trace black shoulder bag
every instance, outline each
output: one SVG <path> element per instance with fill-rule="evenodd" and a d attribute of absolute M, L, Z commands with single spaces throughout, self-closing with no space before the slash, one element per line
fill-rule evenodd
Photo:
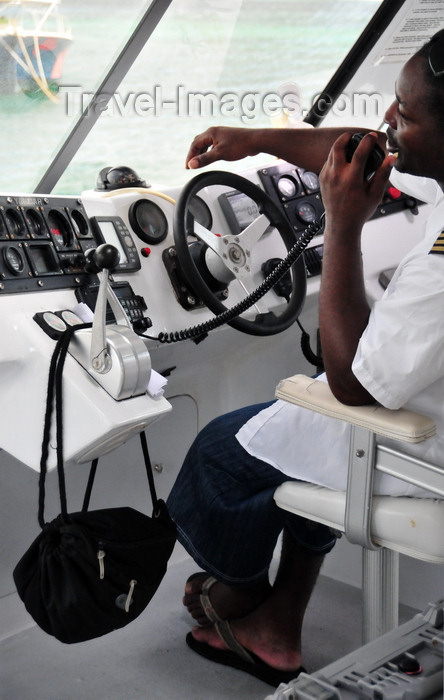
<path fill-rule="evenodd" d="M 81 512 L 68 513 L 63 461 L 62 370 L 72 333 L 75 329 L 68 329 L 58 341 L 52 358 L 50 368 L 40 471 L 38 520 L 42 530 L 15 567 L 13 574 L 17 590 L 28 611 L 42 629 L 64 643 L 75 643 L 98 637 L 126 625 L 140 615 L 152 598 L 164 576 L 176 539 L 176 529 L 167 511 L 165 503 L 157 498 L 145 434 L 140 435 L 153 507 L 152 518 L 130 507 L 119 507 L 88 511 L 89 502 L 98 460 L 92 463 Z M 45 480 L 46 474 L 52 411 L 55 396 L 56 412 L 57 464 L 61 509 L 61 514 L 50 523 L 44 521 Z"/>

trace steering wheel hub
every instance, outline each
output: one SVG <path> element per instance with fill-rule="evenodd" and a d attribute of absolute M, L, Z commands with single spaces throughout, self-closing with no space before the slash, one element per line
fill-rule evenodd
<path fill-rule="evenodd" d="M 242 248 L 239 244 L 235 243 L 230 243 L 228 249 L 227 253 L 228 257 L 234 265 L 238 267 L 242 267 L 246 265 L 247 257 Z"/>

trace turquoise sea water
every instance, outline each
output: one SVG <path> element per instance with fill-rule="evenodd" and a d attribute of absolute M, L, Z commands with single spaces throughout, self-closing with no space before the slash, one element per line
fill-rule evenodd
<path fill-rule="evenodd" d="M 288 81 L 297 82 L 303 92 L 305 106 L 309 107 L 314 95 L 322 89 L 380 4 L 377 0 L 225 0 L 174 0 L 165 16 L 111 101 L 106 111 L 56 187 L 56 191 L 73 194 L 94 186 L 98 172 L 103 166 L 123 164 L 133 167 L 149 182 L 176 184 L 187 178 L 183 165 L 190 139 L 212 123 L 224 123 L 236 126 L 270 125 L 270 117 L 263 108 L 264 96 L 276 94 L 279 84 Z M 148 4 L 141 0 L 62 0 L 61 9 L 66 23 L 71 27 L 73 42 L 66 59 L 61 91 L 57 103 L 44 99 L 31 99 L 22 93 L 0 96 L 0 126 L 3 141 L 0 191 L 32 191 L 65 137 L 70 132 L 92 93 Z M 213 98 L 203 107 L 195 102 L 191 105 L 185 100 L 191 95 L 209 95 Z M 226 95 L 234 96 L 227 109 Z M 183 104 L 178 102 L 179 91 L 184 97 Z M 154 110 L 148 108 L 160 96 Z"/>

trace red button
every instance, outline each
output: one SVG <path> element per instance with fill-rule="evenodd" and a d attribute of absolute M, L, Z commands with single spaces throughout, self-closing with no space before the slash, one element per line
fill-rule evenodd
<path fill-rule="evenodd" d="M 151 249 L 148 247 L 146 247 L 141 249 L 141 255 L 146 258 L 151 254 Z"/>

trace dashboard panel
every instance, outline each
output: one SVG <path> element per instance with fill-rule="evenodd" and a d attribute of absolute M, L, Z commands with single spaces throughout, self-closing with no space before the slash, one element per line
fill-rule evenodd
<path fill-rule="evenodd" d="M 112 273 L 111 280 L 127 314 L 143 330 L 152 327 L 153 338 L 158 332 L 178 330 L 213 316 L 183 273 L 176 249 L 174 232 L 176 204 L 182 190 L 176 187 L 141 188 L 129 187 L 111 192 L 90 190 L 77 197 L 17 194 L 0 196 L 0 295 L 62 289 L 74 289 L 76 301 L 84 301 L 94 308 L 98 285 L 97 275 L 86 263 L 87 252 L 103 243 L 110 243 L 119 250 L 119 263 Z M 243 172 L 244 177 L 264 190 L 285 216 L 296 240 L 308 225 L 319 219 L 323 210 L 317 174 L 282 161 L 273 161 L 268 166 Z M 260 214 L 257 205 L 245 194 L 224 185 L 204 188 L 191 200 L 190 209 L 194 221 L 216 237 L 240 235 Z M 273 261 L 284 258 L 287 251 L 275 229 L 270 224 L 256 242 L 251 261 L 251 276 L 254 287 L 261 284 Z M 383 201 L 373 217 L 378 218 L 402 211 L 415 212 L 416 202 L 390 186 Z M 239 282 L 223 275 L 214 281 L 208 272 L 216 296 L 231 307 L 247 294 Z M 319 276 L 322 268 L 323 244 L 321 235 L 315 235 L 304 253 L 307 278 Z M 192 231 L 188 238 L 203 266 L 207 267 L 207 247 Z M 266 294 L 266 300 L 271 309 L 281 309 L 285 302 L 277 287 Z M 258 309 L 245 312 L 246 317 L 253 317 Z"/>
<path fill-rule="evenodd" d="M 161 334 L 168 340 L 216 318 L 184 276 L 176 242 L 177 213 L 181 199 L 182 187 L 126 187 L 112 192 L 87 190 L 79 197 L 47 195 L 0 195 L 0 301 L 2 308 L 2 328 L 0 362 L 3 401 L 0 416 L 3 427 L 0 447 L 35 469 L 41 440 L 42 400 L 46 390 L 48 366 L 60 322 L 78 312 L 79 303 L 93 310 L 98 300 L 100 273 L 91 263 L 92 251 L 105 243 L 117 248 L 120 258 L 108 276 L 113 293 L 138 341 L 126 330 L 114 335 L 114 351 L 126 356 L 127 336 L 134 348 L 143 339 L 142 355 L 148 351 L 160 372 L 181 365 L 181 374 L 175 374 L 175 386 L 186 383 L 187 371 L 195 378 L 196 345 L 192 343 L 165 344 Z M 190 204 L 193 226 L 186 229 L 186 241 L 197 249 L 199 259 L 222 287 L 215 290 L 229 309 L 245 299 L 246 294 L 262 284 L 266 274 L 287 255 L 287 247 L 278 231 L 269 221 L 256 228 L 263 215 L 232 187 L 217 184 L 203 187 Z M 79 463 L 113 449 L 170 408 L 167 400 L 151 398 L 146 392 L 128 399 L 118 390 L 115 396 L 107 391 L 107 373 L 102 377 L 86 370 L 88 352 L 83 351 L 67 359 L 69 370 L 65 382 L 68 427 L 65 445 L 65 461 Z M 422 234 L 421 215 L 416 217 L 404 196 L 392 193 L 390 201 L 381 204 L 377 220 L 369 222 L 364 229 L 363 246 L 366 286 L 374 299 L 384 292 L 379 282 L 381 270 L 395 266 Z M 316 178 L 291 164 L 273 161 L 269 166 L 242 172 L 244 178 L 266 191 L 287 220 L 292 238 L 296 241 L 311 218 L 309 203 L 319 215 L 322 209 Z M 312 334 L 317 328 L 317 299 L 323 249 L 322 233 L 315 234 L 304 254 L 308 278 L 302 322 Z M 214 252 L 216 241 L 226 242 L 234 261 L 242 252 L 242 236 L 252 228 L 254 246 L 245 262 L 250 278 L 246 291 L 242 278 L 231 278 Z M 241 315 L 251 321 L 264 314 L 263 303 L 270 312 L 278 314 L 287 306 L 285 284 L 268 289 L 264 297 Z M 218 355 L 220 368 L 232 360 L 221 335 L 210 333 L 207 342 L 198 346 L 200 358 L 210 348 L 212 358 Z M 217 331 L 228 335 L 230 347 L 238 343 L 242 355 L 249 342 L 225 326 Z M 104 321 L 116 325 L 115 314 L 109 307 Z M 284 333 L 273 341 L 273 348 L 279 344 Z M 48 321 L 56 335 L 47 333 Z M 26 427 L 27 441 L 19 439 Z M 267 344 L 258 346 L 268 355 Z M 19 425 L 14 419 L 17 413 L 22 417 Z M 51 453 L 50 466 L 54 466 L 55 455 Z M 134 356 L 130 367 L 138 367 Z M 244 378 L 246 367 L 238 368 Z M 14 413 L 7 408 L 14 402 Z"/>
<path fill-rule="evenodd" d="M 127 277 L 136 294 L 143 297 L 152 326 L 150 336 L 165 331 L 175 331 L 206 320 L 212 315 L 184 277 L 176 250 L 174 233 L 176 204 L 181 194 L 181 188 L 154 186 L 149 189 L 128 188 L 105 194 L 91 190 L 83 193 L 81 198 L 89 216 L 120 216 L 132 236 L 140 258 L 141 268 Z M 296 241 L 313 220 L 318 220 L 323 210 L 317 175 L 287 162 L 275 160 L 265 166 L 244 171 L 241 175 L 265 191 L 287 219 Z M 217 236 L 236 236 L 252 223 L 259 214 L 257 207 L 246 195 L 232 188 L 214 186 L 203 188 L 195 198 L 194 216 L 197 222 Z M 263 282 L 267 261 L 285 258 L 286 250 L 276 231 L 270 226 L 256 243 L 251 275 L 256 287 Z M 384 229 L 381 219 L 389 219 L 391 214 L 402 214 L 403 218 L 407 217 L 409 230 L 416 228 L 414 215 L 418 202 L 390 187 L 373 217 L 379 220 L 378 229 Z M 303 254 L 310 289 L 318 290 L 318 277 L 322 268 L 323 238 L 321 233 L 314 237 Z M 215 293 L 231 307 L 246 295 L 235 280 L 226 285 L 215 286 Z M 285 302 L 273 289 L 265 298 L 271 308 L 279 310 Z M 197 246 L 198 239 L 191 235 L 189 241 Z M 115 279 L 126 279 L 122 274 L 116 273 Z M 246 317 L 254 316 L 254 310 L 245 313 Z M 406 236 L 406 246 L 410 245 L 410 238 Z M 397 255 L 400 249 L 396 242 Z M 381 270 L 385 263 L 381 260 Z"/>

